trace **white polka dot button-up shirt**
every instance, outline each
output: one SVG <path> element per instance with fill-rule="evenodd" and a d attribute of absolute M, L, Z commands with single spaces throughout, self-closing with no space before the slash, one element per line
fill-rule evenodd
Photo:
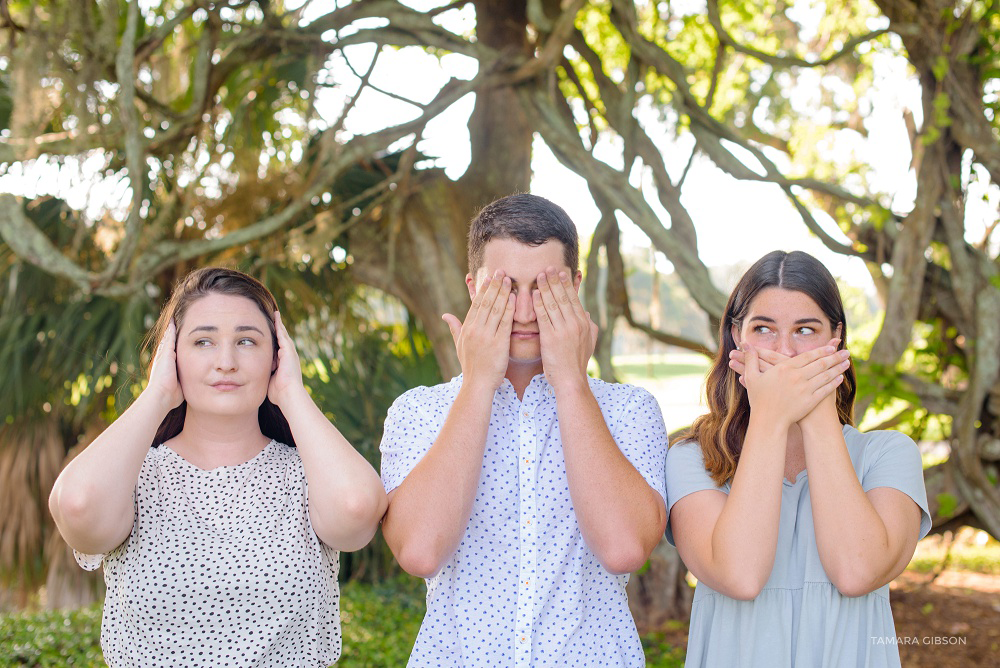
<path fill-rule="evenodd" d="M 625 593 L 627 576 L 607 572 L 583 540 L 570 495 L 553 390 L 541 374 L 532 379 L 521 401 L 506 378 L 495 394 L 479 484 L 470 521 L 457 549 L 438 574 L 427 580 L 427 610 L 408 665 L 412 667 L 635 667 L 644 665 L 644 656 Z M 664 468 L 668 437 L 656 400 L 642 388 L 590 379 L 590 385 L 617 445 L 650 486 L 665 498 Z M 461 376 L 439 386 L 416 388 L 399 397 L 389 411 L 382 443 L 382 478 L 387 491 L 397 488 L 435 441 L 461 386 Z"/>

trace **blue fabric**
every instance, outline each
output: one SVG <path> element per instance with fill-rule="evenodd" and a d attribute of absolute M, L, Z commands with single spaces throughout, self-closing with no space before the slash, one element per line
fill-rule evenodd
<path fill-rule="evenodd" d="M 751 601 L 741 601 L 728 597 L 699 582 L 695 590 L 689 635 L 686 666 L 835 668 L 843 666 L 876 668 L 900 666 L 895 629 L 890 608 L 888 584 L 866 595 L 854 598 L 843 596 L 829 580 L 819 559 L 812 514 L 807 471 L 801 472 L 794 483 L 783 481 L 780 523 L 775 561 L 771 576 L 759 596 Z M 912 440 L 896 431 L 861 432 L 845 424 L 843 432 L 851 460 L 865 492 L 878 487 L 890 487 L 906 493 L 921 509 L 920 537 L 925 536 L 931 526 L 919 452 Z M 699 444 L 688 441 L 669 448 L 666 465 L 668 513 L 679 499 L 698 491 L 714 488 L 728 494 L 730 485 L 716 486 L 705 469 Z M 668 520 L 666 537 L 673 544 L 674 540 Z"/>

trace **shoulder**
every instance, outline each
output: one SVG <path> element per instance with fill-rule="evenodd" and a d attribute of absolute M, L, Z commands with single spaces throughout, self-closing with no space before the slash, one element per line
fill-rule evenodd
<path fill-rule="evenodd" d="M 850 425 L 843 425 L 843 432 L 850 456 L 855 462 L 862 461 L 872 462 L 884 455 L 903 455 L 910 454 L 919 458 L 919 450 L 916 444 L 908 435 L 892 430 L 877 430 L 862 432 Z"/>
<path fill-rule="evenodd" d="M 692 467 L 703 470 L 705 469 L 703 452 L 699 443 L 692 439 L 686 439 L 675 443 L 668 448 L 667 455 L 667 467 Z"/>
<path fill-rule="evenodd" d="M 615 383 L 607 382 L 597 378 L 589 378 L 588 381 L 591 391 L 602 406 L 606 405 L 623 408 L 630 405 L 639 406 L 652 406 L 659 410 L 658 402 L 649 391 L 639 386 L 625 383 Z"/>
<path fill-rule="evenodd" d="M 599 379 L 589 378 L 589 385 L 604 417 L 606 423 L 612 434 L 623 435 L 626 431 L 637 435 L 645 433 L 648 438 L 650 430 L 661 438 L 666 446 L 666 432 L 661 410 L 656 399 L 645 389 L 631 384 L 611 383 Z"/>
<path fill-rule="evenodd" d="M 424 412 L 429 408 L 432 412 L 437 407 L 453 403 L 461 386 L 462 375 L 458 375 L 447 382 L 431 386 L 420 386 L 412 388 L 396 398 L 389 410 L 389 417 L 404 416 L 408 414 Z"/>
<path fill-rule="evenodd" d="M 272 440 L 265 453 L 269 460 L 276 462 L 294 464 L 301 462 L 299 451 L 294 447 L 276 440 Z"/>

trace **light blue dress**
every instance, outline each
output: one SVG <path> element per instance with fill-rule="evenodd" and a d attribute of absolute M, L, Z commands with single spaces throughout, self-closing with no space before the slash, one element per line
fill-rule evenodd
<path fill-rule="evenodd" d="M 807 472 L 801 472 L 794 483 L 783 481 L 778 540 L 774 566 L 768 581 L 756 600 L 740 601 L 719 593 L 700 581 L 695 590 L 690 626 L 686 666 L 742 668 L 899 667 L 900 663 L 890 605 L 888 584 L 866 595 L 854 598 L 842 596 L 827 576 L 820 561 L 814 529 Z M 924 537 L 931 527 L 919 451 L 911 439 L 895 431 L 861 432 L 845 424 L 843 431 L 851 460 L 865 492 L 880 487 L 896 488 L 911 497 L 921 509 L 920 537 Z M 731 485 L 716 486 L 705 469 L 699 444 L 688 440 L 669 449 L 666 464 L 668 512 L 677 501 L 690 493 L 715 488 L 728 494 Z M 665 537 L 673 544 L 671 526 L 668 521 Z"/>

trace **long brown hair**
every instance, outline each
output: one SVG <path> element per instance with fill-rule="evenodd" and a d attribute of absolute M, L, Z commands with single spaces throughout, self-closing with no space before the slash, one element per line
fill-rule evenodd
<path fill-rule="evenodd" d="M 169 324 L 173 319 L 179 332 L 187 311 L 195 301 L 210 294 L 220 294 L 243 297 L 252 300 L 266 317 L 276 360 L 278 346 L 273 314 L 277 309 L 276 301 L 268 289 L 256 279 L 238 270 L 215 267 L 209 267 L 192 271 L 177 283 L 171 296 L 146 339 L 145 349 L 151 362 L 153 352 L 160 343 Z M 291 446 L 295 445 L 288 423 L 278 407 L 265 397 L 258 411 L 258 421 L 262 433 L 268 437 Z M 168 413 L 159 426 L 151 446 L 155 447 L 176 436 L 183 428 L 187 405 L 185 401 Z"/>
<path fill-rule="evenodd" d="M 839 350 L 847 347 L 847 326 L 842 300 L 836 282 L 825 266 L 809 254 L 799 251 L 773 251 L 760 259 L 744 274 L 730 296 L 720 325 L 719 348 L 706 380 L 706 392 L 709 412 L 695 420 L 691 427 L 673 439 L 672 444 L 682 440 L 696 440 L 702 449 L 706 469 L 717 484 L 721 485 L 730 480 L 735 473 L 749 422 L 750 406 L 746 390 L 738 381 L 738 376 L 728 365 L 730 352 L 737 348 L 732 332 L 733 325 L 739 330 L 755 297 L 765 288 L 776 287 L 800 292 L 811 298 L 828 317 L 832 330 L 841 325 Z M 841 424 L 854 424 L 854 402 L 857 386 L 854 364 L 852 360 L 844 374 L 844 380 L 837 388 L 837 410 Z"/>

